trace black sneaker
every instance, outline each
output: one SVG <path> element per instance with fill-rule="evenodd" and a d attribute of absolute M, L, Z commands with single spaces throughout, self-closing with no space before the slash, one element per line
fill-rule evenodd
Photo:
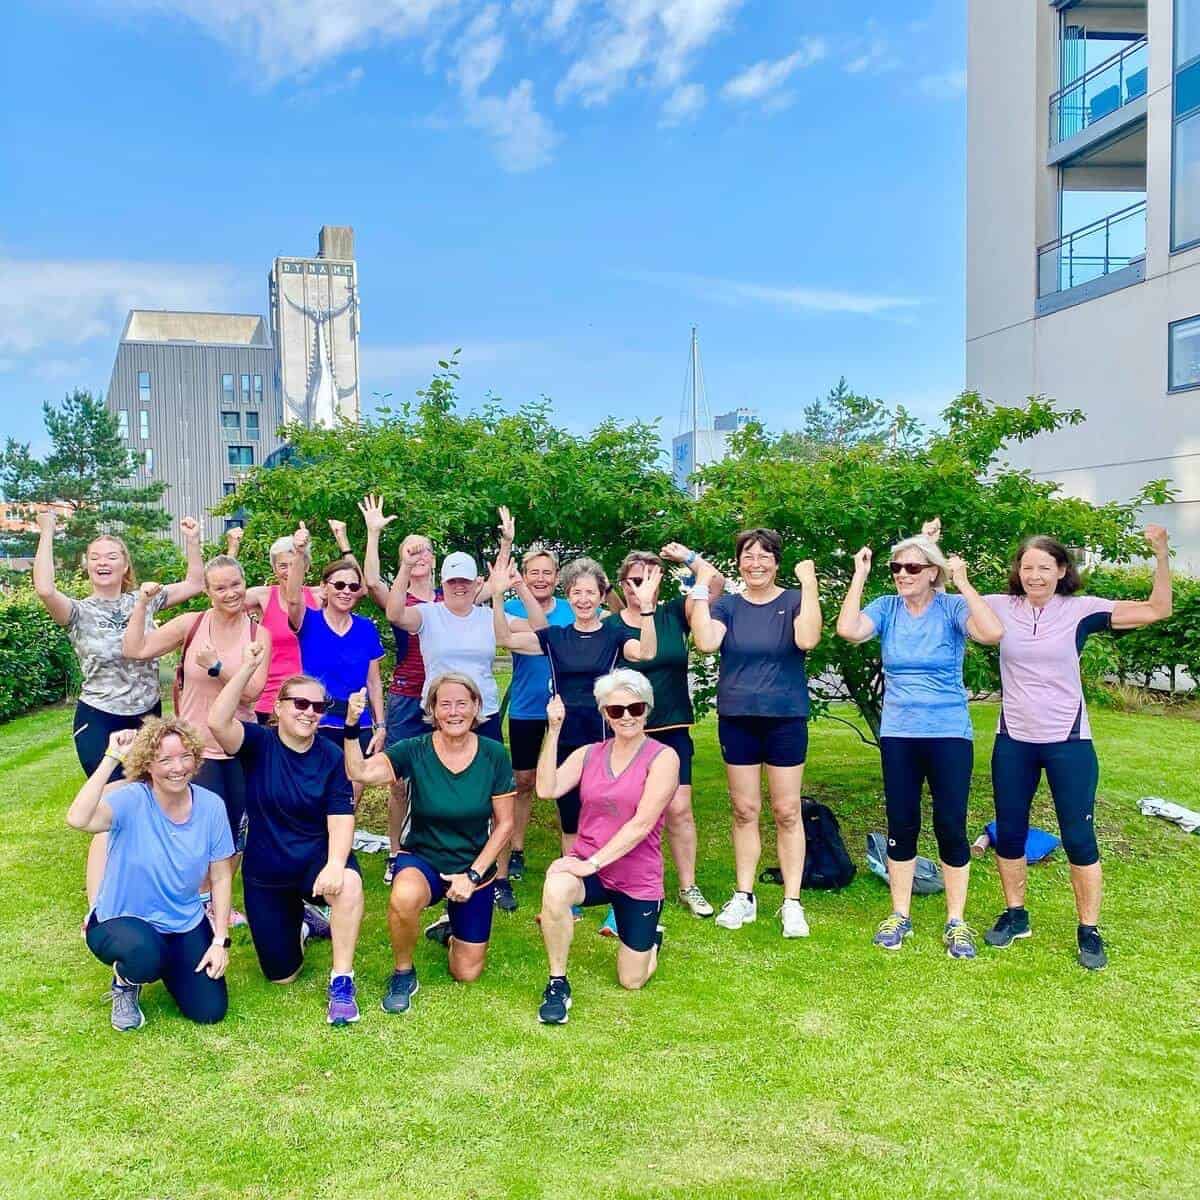
<path fill-rule="evenodd" d="M 525 863 L 523 849 L 515 849 L 511 852 L 508 870 L 508 878 L 511 880 L 519 880 L 523 878 L 525 870 Z"/>
<path fill-rule="evenodd" d="M 1078 960 L 1081 966 L 1089 970 L 1097 970 L 1102 969 L 1106 966 L 1108 961 L 1103 941 L 1097 929 L 1093 928 L 1085 930 L 1080 929 L 1077 936 L 1078 940 Z"/>
<path fill-rule="evenodd" d="M 984 935 L 985 943 L 996 948 L 1005 948 L 1010 946 L 1015 939 L 1030 937 L 1032 933 L 1028 913 L 1023 911 L 1017 912 L 1011 909 L 1006 909 L 1000 915 L 992 927 Z"/>
<path fill-rule="evenodd" d="M 437 943 L 446 948 L 451 937 L 451 929 L 449 916 L 444 914 L 425 929 L 424 935 L 427 939 Z"/>
<path fill-rule="evenodd" d="M 567 1024 L 569 1010 L 572 1004 L 571 992 L 569 982 L 564 978 L 560 979 L 551 979 L 544 990 L 543 999 L 538 1012 L 538 1018 L 541 1023 L 554 1024 Z"/>
<path fill-rule="evenodd" d="M 499 879 L 494 880 L 494 906 L 502 911 L 511 913 L 518 909 L 518 902 L 514 894 L 510 880 L 507 878 Z"/>
<path fill-rule="evenodd" d="M 411 997 L 417 993 L 419 986 L 415 970 L 411 969 L 405 972 L 395 971 L 390 978 L 387 992 L 381 1003 L 383 1010 L 389 1013 L 405 1013 L 411 1008 Z"/>

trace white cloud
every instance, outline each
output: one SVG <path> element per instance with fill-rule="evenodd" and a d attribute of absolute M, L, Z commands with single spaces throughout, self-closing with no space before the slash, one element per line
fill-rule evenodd
<path fill-rule="evenodd" d="M 671 272 L 639 272 L 628 276 L 641 282 L 676 287 L 702 298 L 732 305 L 762 304 L 794 313 L 836 313 L 876 316 L 919 307 L 921 301 L 913 298 L 877 293 L 850 292 L 801 286 L 781 286 Z"/>
<path fill-rule="evenodd" d="M 944 100 L 954 99 L 966 92 L 967 76 L 965 67 L 927 75 L 919 79 L 917 85 L 920 92 L 931 99 Z"/>
<path fill-rule="evenodd" d="M 739 103 L 746 103 L 763 99 L 783 85 L 796 71 L 812 65 L 826 57 L 827 45 L 822 38 L 807 38 L 790 56 L 777 60 L 761 60 L 730 79 L 723 87 L 721 93 L 726 100 Z"/>
<path fill-rule="evenodd" d="M 705 106 L 707 98 L 704 85 L 692 83 L 682 85 L 675 89 L 663 104 L 659 125 L 665 127 L 676 126 L 695 117 Z"/>
<path fill-rule="evenodd" d="M 55 346 L 78 346 L 97 338 L 115 339 L 121 329 L 129 309 L 138 307 L 203 311 L 228 311 L 234 296 L 234 271 L 223 266 L 107 261 L 55 261 L 0 258 L 0 349 L 24 356 Z"/>
<path fill-rule="evenodd" d="M 458 64 L 450 72 L 451 79 L 458 83 L 463 93 L 469 96 L 474 96 L 494 72 L 503 54 L 505 44 L 503 35 L 498 32 L 499 18 L 499 5 L 491 4 L 472 20 L 454 48 Z"/>
<path fill-rule="evenodd" d="M 486 132 L 493 138 L 496 157 L 502 168 L 515 173 L 536 169 L 549 162 L 560 138 L 548 121 L 536 109 L 531 80 L 523 79 L 504 96 L 476 96 L 467 98 L 466 117 L 469 124 Z"/>

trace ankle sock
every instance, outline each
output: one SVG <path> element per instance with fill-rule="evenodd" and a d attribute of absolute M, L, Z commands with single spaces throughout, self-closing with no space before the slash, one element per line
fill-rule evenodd
<path fill-rule="evenodd" d="M 330 983 L 334 982 L 338 977 L 344 977 L 353 981 L 354 977 L 354 972 L 353 970 L 346 972 L 338 972 L 331 970 L 330 975 Z"/>
<path fill-rule="evenodd" d="M 739 891 L 735 894 L 746 897 L 752 904 L 755 900 L 755 896 L 753 892 L 745 891 Z"/>

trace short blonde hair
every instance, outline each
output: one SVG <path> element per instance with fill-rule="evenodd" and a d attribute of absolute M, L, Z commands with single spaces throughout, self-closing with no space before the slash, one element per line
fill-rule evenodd
<path fill-rule="evenodd" d="M 593 691 L 598 707 L 603 707 L 615 692 L 621 690 L 629 691 L 647 704 L 652 710 L 654 702 L 653 688 L 648 678 L 640 672 L 626 668 L 620 668 L 598 678 L 594 684 Z"/>
<path fill-rule="evenodd" d="M 218 554 L 207 561 L 204 566 L 204 576 L 206 584 L 212 570 L 224 568 L 232 568 L 237 571 L 242 581 L 245 582 L 245 572 L 241 563 L 234 557 L 224 554 Z"/>
<path fill-rule="evenodd" d="M 444 685 L 453 683 L 463 686 L 471 695 L 477 706 L 475 726 L 482 724 L 484 719 L 482 714 L 483 700 L 482 693 L 476 681 L 464 673 L 456 671 L 449 671 L 438 675 L 429 684 L 423 706 L 426 721 L 437 729 L 434 713 L 439 689 Z"/>
<path fill-rule="evenodd" d="M 195 761 L 192 778 L 201 770 L 204 742 L 193 726 L 177 717 L 149 717 L 141 725 L 130 748 L 125 754 L 124 769 L 125 777 L 132 781 L 143 781 L 150 777 L 149 767 L 159 751 L 162 743 L 168 736 L 177 736 L 183 744 L 186 752 L 192 755 Z"/>
<path fill-rule="evenodd" d="M 560 564 L 558 554 L 553 550 L 539 543 L 535 543 L 521 556 L 521 568 L 523 572 L 533 560 L 542 557 L 549 558 L 557 572 Z"/>
<path fill-rule="evenodd" d="M 891 558 L 906 550 L 916 550 L 924 557 L 929 565 L 937 568 L 938 573 L 934 583 L 935 587 L 945 588 L 950 568 L 948 561 L 936 542 L 924 534 L 920 534 L 902 540 L 891 547 Z"/>

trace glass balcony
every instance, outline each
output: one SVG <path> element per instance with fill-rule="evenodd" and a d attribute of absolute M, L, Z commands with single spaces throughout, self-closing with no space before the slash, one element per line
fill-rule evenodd
<path fill-rule="evenodd" d="M 1145 257 L 1146 237 L 1146 203 L 1143 199 L 1134 204 L 1073 231 L 1038 249 L 1037 256 L 1038 298 L 1044 297 L 1086 284 L 1130 265 Z"/>
<path fill-rule="evenodd" d="M 1135 100 L 1146 95 L 1148 74 L 1148 40 L 1144 37 L 1095 67 L 1050 97 L 1049 108 L 1051 146 L 1064 141 Z"/>

